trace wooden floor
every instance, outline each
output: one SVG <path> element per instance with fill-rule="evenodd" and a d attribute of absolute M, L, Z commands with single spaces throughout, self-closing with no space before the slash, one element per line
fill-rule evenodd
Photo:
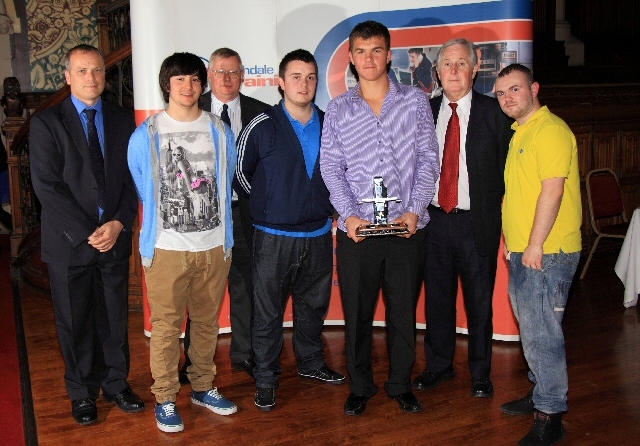
<path fill-rule="evenodd" d="M 371 400 L 363 417 L 350 417 L 343 415 L 343 404 L 349 392 L 347 385 L 332 386 L 298 378 L 291 343 L 291 330 L 287 331 L 282 356 L 283 370 L 275 411 L 262 413 L 253 404 L 254 383 L 245 373 L 231 370 L 229 356 L 230 335 L 221 335 L 216 356 L 219 374 L 214 384 L 239 407 L 238 413 L 223 417 L 190 403 L 190 386 L 183 386 L 177 403 L 185 424 L 184 432 L 176 434 L 161 433 L 156 427 L 153 409 L 154 399 L 149 390 L 152 381 L 149 369 L 149 341 L 143 334 L 142 314 L 130 314 L 131 371 L 128 382 L 147 404 L 147 410 L 138 414 L 125 414 L 102 400 L 98 401 L 99 423 L 81 428 L 72 419 L 63 381 L 63 362 L 58 348 L 50 301 L 22 287 L 21 293 L 38 440 L 40 445 L 79 444 L 108 445 L 157 445 L 170 444 L 251 445 L 514 445 L 531 427 L 533 418 L 504 415 L 499 410 L 500 404 L 525 394 L 529 388 L 524 361 L 519 343 L 494 342 L 492 376 L 497 393 L 493 399 L 477 399 L 470 396 L 470 377 L 466 361 L 467 345 L 465 336 L 458 337 L 455 361 L 456 379 L 430 391 L 418 391 L 417 395 L 426 409 L 420 414 L 404 414 L 382 389 L 388 366 L 384 329 L 374 331 L 374 371 L 381 391 Z M 565 317 L 570 386 L 569 411 L 563 419 L 567 433 L 565 445 L 640 445 L 640 325 L 638 308 L 623 308 L 623 287 L 613 272 L 615 253 L 595 257 L 585 281 L 575 280 Z M 340 372 L 346 373 L 343 328 L 327 328 L 324 333 L 326 362 Z M 414 368 L 414 376 L 425 366 L 422 342 L 424 331 L 418 331 L 418 360 Z"/>

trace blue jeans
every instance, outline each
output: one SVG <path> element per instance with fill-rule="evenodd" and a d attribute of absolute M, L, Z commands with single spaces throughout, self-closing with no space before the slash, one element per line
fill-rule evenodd
<path fill-rule="evenodd" d="M 294 323 L 293 344 L 299 373 L 307 373 L 324 366 L 322 333 L 325 315 L 330 302 L 333 270 L 333 239 L 331 231 L 321 236 L 309 238 L 299 238 L 272 234 L 256 229 L 253 240 L 253 300 L 252 343 L 255 365 L 253 372 L 257 387 L 278 388 L 279 382 L 278 376 L 281 372 L 280 357 L 284 339 L 283 334 L 283 319 L 287 301 L 290 293 L 293 300 Z"/>
<path fill-rule="evenodd" d="M 509 293 L 513 310 L 519 323 L 521 340 L 524 354 L 530 370 L 529 377 L 535 384 L 533 395 L 534 407 L 544 413 L 553 414 L 567 411 L 567 399 L 568 383 L 565 345 L 562 327 L 562 321 L 570 287 L 581 253 L 561 253 L 544 255 L 542 262 L 542 270 L 525 267 L 522 263 L 523 253 L 511 253 L 509 265 Z"/>

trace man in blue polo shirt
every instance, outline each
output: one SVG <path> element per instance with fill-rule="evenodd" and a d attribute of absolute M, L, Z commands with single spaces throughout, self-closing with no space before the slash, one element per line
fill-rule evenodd
<path fill-rule="evenodd" d="M 295 50 L 285 56 L 279 66 L 279 83 L 284 99 L 256 117 L 243 129 L 238 140 L 238 156 L 237 177 L 244 191 L 249 194 L 251 215 L 255 228 L 253 257 L 254 305 L 252 328 L 252 341 L 255 363 L 253 374 L 256 380 L 255 404 L 262 412 L 275 408 L 275 391 L 278 387 L 281 370 L 279 358 L 283 342 L 283 318 L 288 295 L 292 294 L 295 313 L 293 342 L 300 376 L 334 384 L 345 383 L 345 377 L 324 365 L 322 336 L 323 320 L 330 302 L 333 262 L 332 217 L 333 212 L 328 192 L 320 174 L 318 160 L 323 112 L 312 104 L 317 84 L 317 64 L 312 54 L 305 50 Z"/>

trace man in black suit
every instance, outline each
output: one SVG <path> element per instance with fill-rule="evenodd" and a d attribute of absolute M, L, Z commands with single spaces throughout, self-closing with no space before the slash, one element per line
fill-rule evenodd
<path fill-rule="evenodd" d="M 232 336 L 230 351 L 232 367 L 237 370 L 245 370 L 251 377 L 254 364 L 251 342 L 251 323 L 253 290 L 251 276 L 251 259 L 253 228 L 249 210 L 249 198 L 238 196 L 239 183 L 234 177 L 233 186 L 234 190 L 232 206 L 234 245 L 232 252 L 232 261 L 228 278 L 228 286 L 230 298 L 230 313 Z M 200 108 L 221 117 L 230 126 L 237 139 L 241 129 L 266 108 L 267 104 L 239 93 L 244 79 L 244 70 L 240 56 L 236 51 L 228 48 L 219 48 L 212 53 L 209 64 L 208 75 L 212 90 L 201 96 Z M 188 382 L 186 371 L 191 362 L 186 354 L 185 364 L 180 371 L 180 383 Z M 187 352 L 190 342 L 188 328 L 185 335 L 184 348 Z"/>
<path fill-rule="evenodd" d="M 456 338 L 456 300 L 459 276 L 462 281 L 468 324 L 468 358 L 472 381 L 471 393 L 475 397 L 492 397 L 495 391 L 490 379 L 492 343 L 492 301 L 501 229 L 501 204 L 504 191 L 504 167 L 512 131 L 510 127 L 512 121 L 503 114 L 496 99 L 485 96 L 472 90 L 473 82 L 479 66 L 475 44 L 465 39 L 454 39 L 444 43 L 436 57 L 437 71 L 444 91 L 443 95 L 430 100 L 440 147 L 441 173 L 429 212 L 431 220 L 427 227 L 425 272 L 427 325 L 424 342 L 427 368 L 413 383 L 414 387 L 424 390 L 434 388 L 441 382 L 455 378 L 453 363 Z"/>
<path fill-rule="evenodd" d="M 104 398 L 126 412 L 137 412 L 145 409 L 143 401 L 131 390 L 126 380 L 129 368 L 129 352 L 127 330 L 128 305 L 127 292 L 132 225 L 137 214 L 138 202 L 127 164 L 127 147 L 129 138 L 135 127 L 134 114 L 100 99 L 105 85 L 105 66 L 100 52 L 90 45 L 79 45 L 68 52 L 65 58 L 65 77 L 72 95 L 59 104 L 34 115 L 31 121 L 30 153 L 31 175 L 34 189 L 42 205 L 41 220 L 42 260 L 48 264 L 56 325 L 65 365 L 66 390 L 72 402 L 72 414 L 77 423 L 84 425 L 97 422 L 96 400 L 102 387 Z"/>

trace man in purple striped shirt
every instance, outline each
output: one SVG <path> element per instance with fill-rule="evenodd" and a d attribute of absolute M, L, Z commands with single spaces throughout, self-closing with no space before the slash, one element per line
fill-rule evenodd
<path fill-rule="evenodd" d="M 388 346 L 390 361 L 390 374 L 384 390 L 407 412 L 419 412 L 423 407 L 411 391 L 411 373 L 415 357 L 415 313 L 424 262 L 425 226 L 430 219 L 426 208 L 434 196 L 434 185 L 439 173 L 438 145 L 428 98 L 419 88 L 401 85 L 390 79 L 387 73 L 391 55 L 389 30 L 383 25 L 372 20 L 356 25 L 349 36 L 349 55 L 360 80 L 355 88 L 332 100 L 327 107 L 322 135 L 320 167 L 332 203 L 339 215 L 337 237 L 337 262 L 346 324 L 347 363 L 350 379 L 350 394 L 345 404 L 345 415 L 362 415 L 367 402 L 379 389 L 374 383 L 372 365 L 372 323 L 381 283 L 384 287 L 387 309 Z M 389 220 L 398 223 L 407 223 L 410 233 L 402 236 L 384 236 L 364 239 L 355 235 L 357 226 L 370 223 L 374 206 L 370 203 L 361 204 L 361 199 L 372 197 L 374 176 L 383 177 L 389 196 L 398 196 L 403 201 L 388 203 Z"/>

